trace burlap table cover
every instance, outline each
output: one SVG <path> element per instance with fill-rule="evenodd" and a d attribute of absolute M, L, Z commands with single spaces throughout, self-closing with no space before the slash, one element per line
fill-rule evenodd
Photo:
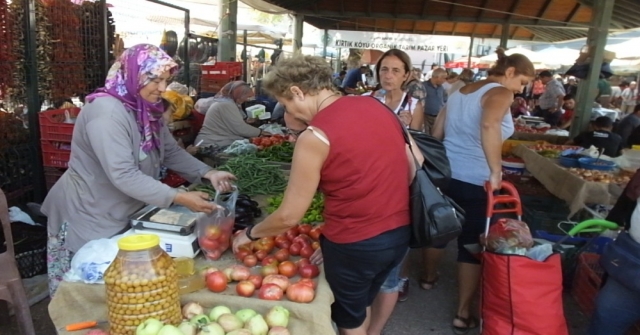
<path fill-rule="evenodd" d="M 257 299 L 257 291 L 252 298 L 239 297 L 235 292 L 235 284 L 230 284 L 226 291 L 218 294 L 205 289 L 181 296 L 181 303 L 196 302 L 202 305 L 207 313 L 213 306 L 224 305 L 230 308 L 233 312 L 245 308 L 251 308 L 264 315 L 272 307 L 278 305 L 285 307 L 291 312 L 288 329 L 292 335 L 336 335 L 332 326 L 330 306 L 334 300 L 333 295 L 323 274 L 325 269 L 321 268 L 321 275 L 317 278 L 318 282 L 315 299 L 310 303 L 304 304 L 288 301 L 285 296 L 281 301 L 269 301 Z M 92 320 L 103 321 L 107 320 L 106 292 L 105 286 L 101 285 L 67 282 L 62 282 L 49 306 L 49 314 L 56 328 L 61 328 L 69 324 Z M 222 269 L 235 263 L 230 251 L 227 251 L 220 260 L 215 262 L 207 261 L 200 257 L 196 260 L 196 267 L 200 269 L 206 265 L 211 265 Z M 68 332 L 61 330 L 59 335 L 83 334 L 87 332 Z M 296 282 L 299 277 L 293 277 L 291 281 Z M 105 324 L 104 329 L 108 328 Z"/>
<path fill-rule="evenodd" d="M 544 157 L 538 154 L 534 151 L 523 145 L 519 145 L 512 152 L 522 158 L 528 171 L 551 193 L 569 204 L 570 212 L 570 216 L 576 213 L 580 210 L 587 204 L 600 204 L 607 205 L 614 204 L 622 191 L 621 187 L 615 184 L 610 183 L 590 182 L 583 179 L 571 173 L 564 168 L 555 163 L 555 161 Z"/>

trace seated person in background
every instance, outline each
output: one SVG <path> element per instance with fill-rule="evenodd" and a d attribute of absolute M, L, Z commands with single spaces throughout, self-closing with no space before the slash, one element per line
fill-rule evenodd
<path fill-rule="evenodd" d="M 369 69 L 367 65 L 361 65 L 360 68 L 355 68 L 348 71 L 342 83 L 342 87 L 347 94 L 358 94 L 358 85 L 363 85 L 362 75 L 368 73 Z"/>
<path fill-rule="evenodd" d="M 559 129 L 569 130 L 571 125 L 574 113 L 576 101 L 572 95 L 567 95 L 563 98 L 564 100 L 563 106 L 562 108 L 564 112 L 560 120 Z"/>
<path fill-rule="evenodd" d="M 515 97 L 513 102 L 511 106 L 511 113 L 513 118 L 517 118 L 520 116 L 529 116 L 529 112 L 528 108 L 527 103 L 524 97 L 518 96 L 516 97 Z"/>
<path fill-rule="evenodd" d="M 227 147 L 235 141 L 258 136 L 270 134 L 248 124 L 245 120 L 247 116 L 240 106 L 255 95 L 248 84 L 242 81 L 235 81 L 226 84 L 214 98 L 213 102 L 207 110 L 202 128 L 195 140 L 195 143 L 201 143 L 200 145 L 206 147 L 214 145 L 221 148 Z"/>
<path fill-rule="evenodd" d="M 616 127 L 615 132 L 622 137 L 623 148 L 629 147 L 629 138 L 631 134 L 640 124 L 640 103 L 634 107 L 633 113 L 626 116 L 621 119 Z"/>
<path fill-rule="evenodd" d="M 342 84 L 347 72 L 345 71 L 341 71 L 337 77 L 333 79 L 333 85 L 337 87 L 337 88 L 341 88 L 342 86 Z"/>
<path fill-rule="evenodd" d="M 573 144 L 581 146 L 586 149 L 594 146 L 600 150 L 604 150 L 604 155 L 615 157 L 619 156 L 622 145 L 622 138 L 618 135 L 612 132 L 613 122 L 609 117 L 603 116 L 596 119 L 593 124 L 593 131 L 585 131 L 566 143 L 570 145 Z"/>

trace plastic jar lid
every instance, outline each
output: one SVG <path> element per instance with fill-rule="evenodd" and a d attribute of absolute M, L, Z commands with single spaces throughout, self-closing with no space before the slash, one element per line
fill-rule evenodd
<path fill-rule="evenodd" d="M 118 246 L 120 250 L 127 251 L 138 251 L 148 249 L 159 245 L 160 239 L 158 235 L 150 234 L 138 234 L 124 237 L 118 240 Z"/>

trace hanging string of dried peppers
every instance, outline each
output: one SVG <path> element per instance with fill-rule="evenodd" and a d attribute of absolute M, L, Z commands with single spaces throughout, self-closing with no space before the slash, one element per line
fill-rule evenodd
<path fill-rule="evenodd" d="M 83 53 L 82 39 L 80 31 L 81 25 L 81 21 L 77 14 L 77 9 L 79 6 L 74 4 L 68 0 L 48 0 L 45 5 L 47 16 L 50 23 L 51 44 L 52 48 L 51 61 L 50 67 L 52 76 L 51 88 L 52 98 L 55 102 L 55 100 L 73 97 L 85 92 L 84 63 L 85 61 Z"/>

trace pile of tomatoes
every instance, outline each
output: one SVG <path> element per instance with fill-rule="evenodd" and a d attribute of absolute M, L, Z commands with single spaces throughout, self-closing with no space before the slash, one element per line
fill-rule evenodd
<path fill-rule="evenodd" d="M 291 135 L 285 135 L 287 136 L 279 135 L 275 135 L 271 136 L 250 138 L 250 142 L 255 145 L 260 149 L 263 149 L 269 147 L 283 144 L 285 142 L 295 142 L 296 140 L 295 136 Z"/>
<path fill-rule="evenodd" d="M 289 230 L 284 234 L 275 237 L 266 237 L 241 247 L 234 257 L 244 265 L 234 265 L 223 270 L 208 268 L 203 270 L 207 286 L 213 292 L 222 292 L 226 290 L 229 283 L 236 282 L 235 290 L 238 295 L 251 298 L 257 290 L 259 299 L 268 300 L 280 300 L 285 294 L 288 300 L 301 303 L 310 303 L 314 298 L 317 284 L 314 280 L 320 273 L 318 266 L 311 263 L 309 259 L 320 246 L 318 241 L 322 227 L 313 227 L 307 224 L 302 224 Z M 302 279 L 292 283 L 292 278 L 298 276 Z M 301 256 L 298 260 L 294 261 L 291 256 Z M 260 269 L 251 269 L 261 264 Z"/>

